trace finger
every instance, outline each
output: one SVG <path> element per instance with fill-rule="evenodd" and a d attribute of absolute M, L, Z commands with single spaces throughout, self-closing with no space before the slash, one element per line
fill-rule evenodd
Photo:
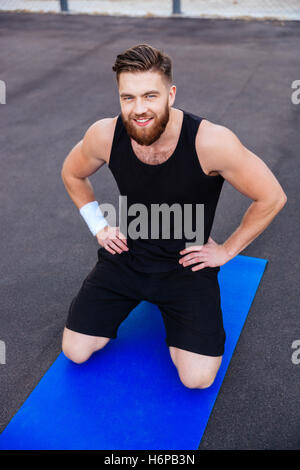
<path fill-rule="evenodd" d="M 117 245 L 115 240 L 110 240 L 109 243 L 110 248 L 111 248 L 116 251 L 116 252 L 120 254 L 122 251 L 122 249 Z"/>
<path fill-rule="evenodd" d="M 188 261 L 192 259 L 204 260 L 204 257 L 206 257 L 208 253 L 203 251 L 199 252 L 198 250 L 198 252 L 194 252 L 185 256 L 181 258 L 180 259 L 181 263 L 184 262 Z"/>
<path fill-rule="evenodd" d="M 125 249 L 128 248 L 127 245 L 127 240 L 121 232 L 119 233 L 118 233 L 115 241 L 118 241 L 119 246 L 120 246 Z"/>
<path fill-rule="evenodd" d="M 208 263 L 204 262 L 200 264 L 191 268 L 191 271 L 196 271 L 206 268 L 204 267 L 208 267 Z"/>
<path fill-rule="evenodd" d="M 117 231 L 117 235 L 120 239 L 124 241 L 124 243 L 127 243 L 127 239 L 124 235 L 119 229 L 118 227 Z"/>
<path fill-rule="evenodd" d="M 191 254 L 193 255 L 189 255 L 184 257 L 180 259 L 180 264 L 186 264 L 192 260 L 196 260 L 197 262 L 197 258 L 198 259 L 196 254 Z"/>
<path fill-rule="evenodd" d="M 118 236 L 119 239 L 122 240 L 122 241 L 127 247 L 127 239 L 123 236 L 124 237 Z"/>
<path fill-rule="evenodd" d="M 183 254 L 184 254 L 188 253 L 192 251 L 200 251 L 203 247 L 203 245 L 201 245 L 193 246 L 195 245 L 191 246 L 182 250 L 178 253 Z"/>
<path fill-rule="evenodd" d="M 127 246 L 123 241 L 118 238 L 117 238 L 113 240 L 116 245 L 122 249 L 120 250 L 123 250 L 128 251 L 128 247 Z"/>
<path fill-rule="evenodd" d="M 104 247 L 106 250 L 112 254 L 115 254 L 115 252 L 110 248 L 108 244 L 105 244 Z"/>
<path fill-rule="evenodd" d="M 196 257 L 194 258 L 193 258 L 189 260 L 184 263 L 184 266 L 189 266 L 196 263 L 208 261 L 205 259 L 200 257 Z"/>

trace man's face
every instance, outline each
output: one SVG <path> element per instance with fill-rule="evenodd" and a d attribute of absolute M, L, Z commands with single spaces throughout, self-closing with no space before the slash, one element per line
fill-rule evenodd
<path fill-rule="evenodd" d="M 119 77 L 119 90 L 121 110 L 121 117 L 128 135 L 140 145 L 148 146 L 154 143 L 161 135 L 164 131 L 169 120 L 170 108 L 174 102 L 176 91 L 176 86 L 169 87 L 164 78 L 159 72 L 148 71 L 146 72 L 122 72 Z"/>

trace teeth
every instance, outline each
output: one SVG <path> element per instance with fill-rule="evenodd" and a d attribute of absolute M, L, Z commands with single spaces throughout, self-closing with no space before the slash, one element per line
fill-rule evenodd
<path fill-rule="evenodd" d="M 151 119 L 150 117 L 149 119 L 137 120 L 135 121 L 140 122 L 142 123 L 147 121 Z"/>

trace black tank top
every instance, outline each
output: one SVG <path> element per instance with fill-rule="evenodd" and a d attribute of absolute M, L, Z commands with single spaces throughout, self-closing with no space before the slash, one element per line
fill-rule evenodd
<path fill-rule="evenodd" d="M 179 252 L 186 247 L 186 241 L 190 244 L 196 242 L 196 235 L 192 238 L 186 238 L 182 225 L 182 235 L 180 239 L 174 235 L 174 218 L 170 209 L 170 232 L 167 239 L 162 233 L 163 223 L 160 217 L 159 222 L 159 238 L 151 238 L 151 204 L 161 205 L 165 203 L 171 208 L 173 204 L 180 204 L 181 208 L 190 203 L 192 212 L 192 229 L 196 231 L 196 204 L 204 204 L 204 244 L 208 240 L 211 230 L 218 201 L 224 180 L 221 175 L 209 176 L 202 170 L 195 148 L 195 138 L 202 118 L 182 110 L 183 114 L 182 127 L 177 145 L 172 155 L 165 161 L 159 164 L 153 165 L 142 162 L 134 153 L 130 138 L 119 114 L 116 124 L 108 167 L 112 173 L 122 196 L 127 196 L 127 212 L 133 203 L 142 203 L 148 209 L 149 221 L 147 236 L 142 235 L 136 239 L 131 237 L 129 227 L 131 222 L 139 217 L 139 212 L 129 216 L 126 211 L 125 225 L 127 229 L 127 245 L 130 251 L 112 254 L 102 247 L 98 251 L 98 256 L 124 262 L 135 270 L 149 273 L 162 272 L 183 268 L 178 262 L 182 256 Z M 119 219 L 119 225 L 121 232 L 125 234 Z M 184 210 L 182 210 L 182 224 L 184 219 Z M 142 231 L 138 226 L 136 231 Z M 179 227 L 177 218 L 176 227 Z"/>

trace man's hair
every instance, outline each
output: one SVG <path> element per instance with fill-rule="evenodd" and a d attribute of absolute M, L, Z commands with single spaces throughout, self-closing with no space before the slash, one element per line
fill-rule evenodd
<path fill-rule="evenodd" d="M 131 72 L 156 71 L 160 72 L 165 78 L 168 84 L 172 85 L 172 62 L 170 56 L 148 44 L 140 44 L 132 47 L 117 56 L 115 63 L 112 68 L 116 75 L 117 82 L 119 82 L 119 77 L 122 72 Z"/>

